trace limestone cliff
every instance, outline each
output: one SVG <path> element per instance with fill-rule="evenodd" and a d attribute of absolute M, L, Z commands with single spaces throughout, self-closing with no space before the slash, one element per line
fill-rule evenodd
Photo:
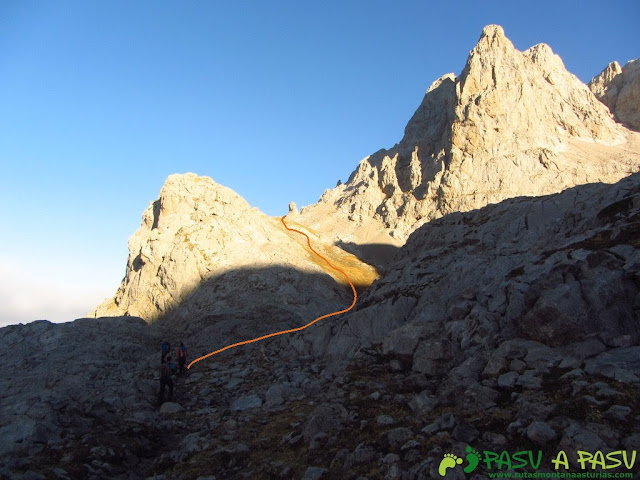
<path fill-rule="evenodd" d="M 484 29 L 478 43 L 470 53 L 465 68 L 459 76 L 445 75 L 432 84 L 419 107 L 407 125 L 403 139 L 390 150 L 382 150 L 362 160 L 347 182 L 325 193 L 317 204 L 301 209 L 301 220 L 334 238 L 357 243 L 382 242 L 403 243 L 411 232 L 426 222 L 452 212 L 470 210 L 511 197 L 539 195 L 555 192 L 574 185 L 597 181 L 613 182 L 637 170 L 640 165 L 638 138 L 615 123 L 610 113 L 575 76 L 566 71 L 562 61 L 547 45 L 539 44 L 523 52 L 518 51 L 505 36 L 502 28 L 494 25 Z"/>
<path fill-rule="evenodd" d="M 640 59 L 629 61 L 622 69 L 618 62 L 612 62 L 597 76 L 589 82 L 589 87 L 596 97 L 605 104 L 620 122 L 635 130 L 640 130 Z"/>

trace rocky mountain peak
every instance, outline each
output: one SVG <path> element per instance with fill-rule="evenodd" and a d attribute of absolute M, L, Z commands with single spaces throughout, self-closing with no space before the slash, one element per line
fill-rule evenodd
<path fill-rule="evenodd" d="M 202 177 L 192 173 L 170 175 L 161 189 L 159 197 L 144 214 L 142 223 L 152 229 L 164 227 L 178 216 L 185 222 L 201 222 L 209 217 L 234 215 L 238 216 L 252 207 L 246 201 L 232 190 L 217 183 L 208 177 Z"/>
<path fill-rule="evenodd" d="M 159 198 L 151 203 L 143 213 L 141 226 L 129 240 L 129 253 L 125 276 L 114 298 L 107 300 L 91 313 L 91 317 L 128 315 L 137 316 L 151 322 L 161 319 L 176 328 L 213 329 L 210 317 L 211 310 L 225 313 L 230 324 L 237 323 L 235 314 L 241 315 L 245 326 L 250 324 L 251 308 L 255 309 L 257 321 L 262 322 L 261 304 L 255 298 L 266 299 L 267 303 L 283 299 L 279 316 L 289 329 L 299 319 L 297 310 L 320 311 L 332 304 L 341 305 L 348 297 L 349 292 L 341 287 L 345 280 L 321 262 L 316 262 L 301 240 L 288 233 L 278 219 L 270 217 L 252 207 L 238 194 L 207 177 L 188 173 L 169 176 L 160 191 Z M 335 263 L 349 272 L 353 281 L 361 285 L 369 284 L 377 277 L 376 270 L 343 251 L 341 256 L 333 256 Z M 317 298 L 313 290 L 323 284 L 326 290 L 321 300 Z M 298 302 L 290 304 L 295 285 Z M 314 243 L 321 252 L 325 247 L 314 237 Z M 206 336 L 201 336 L 203 343 L 207 343 Z M 181 322 L 188 317 L 188 324 Z M 275 319 L 270 328 L 279 321 Z"/>
<path fill-rule="evenodd" d="M 492 24 L 484 27 L 481 34 L 478 44 L 480 44 L 488 39 L 489 44 L 496 43 L 507 43 L 512 44 L 505 35 L 504 29 L 500 25 Z"/>
<path fill-rule="evenodd" d="M 496 25 L 491 25 L 484 28 L 477 44 L 470 52 L 465 68 L 462 73 L 461 94 L 471 95 L 489 85 L 494 85 L 498 82 L 497 73 L 504 64 L 513 62 L 512 58 L 516 52 L 515 48 L 511 42 L 504 34 L 504 30 L 500 27 Z"/>
<path fill-rule="evenodd" d="M 571 186 L 594 181 L 614 182 L 638 169 L 640 158 L 637 154 L 627 155 L 627 142 L 638 142 L 636 137 L 616 123 L 607 109 L 579 79 L 566 70 L 562 61 L 547 44 L 538 44 L 523 52 L 518 51 L 497 24 L 485 27 L 476 46 L 471 51 L 461 75 L 447 74 L 435 81 L 428 89 L 420 105 L 406 127 L 403 139 L 390 150 L 383 149 L 362 160 L 347 182 L 325 193 L 318 204 L 302 209 L 301 214 L 304 222 L 341 240 L 359 243 L 381 242 L 400 244 L 420 225 L 451 212 L 470 210 L 508 198 L 525 195 L 532 196 L 556 192 Z M 585 157 L 584 142 L 594 146 Z M 376 239 L 367 238 L 363 231 L 375 232 Z"/>
<path fill-rule="evenodd" d="M 596 97 L 609 108 L 618 120 L 634 130 L 640 131 L 640 59 L 629 61 L 623 69 L 618 62 L 612 62 L 598 75 L 589 82 L 589 87 Z"/>
<path fill-rule="evenodd" d="M 540 44 L 520 53 L 505 36 L 501 27 L 491 26 L 485 29 L 476 47 L 471 51 L 464 69 L 458 80 L 456 114 L 452 127 L 453 135 L 451 148 L 453 156 L 462 162 L 464 156 L 478 157 L 516 156 L 525 151 L 552 154 L 558 153 L 570 139 L 575 138 L 609 144 L 620 143 L 623 139 L 621 133 L 602 104 L 591 95 L 587 87 L 565 69 L 563 62 L 548 45 Z"/>

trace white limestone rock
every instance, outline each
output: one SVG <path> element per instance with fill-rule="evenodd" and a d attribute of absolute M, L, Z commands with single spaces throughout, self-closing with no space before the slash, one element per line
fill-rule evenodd
<path fill-rule="evenodd" d="M 383 243 L 402 244 L 413 230 L 427 222 L 452 212 L 470 210 L 516 196 L 536 196 L 560 191 L 565 188 L 593 181 L 614 182 L 640 168 L 640 153 L 637 146 L 626 148 L 629 133 L 614 122 L 610 114 L 583 83 L 566 70 L 561 59 L 546 44 L 539 44 L 523 52 L 517 51 L 498 25 L 486 26 L 460 75 L 447 74 L 434 82 L 406 127 L 403 139 L 390 150 L 381 150 L 362 160 L 347 182 L 325 193 L 317 204 L 301 209 L 301 220 L 330 236 L 355 239 L 355 243 Z"/>
<path fill-rule="evenodd" d="M 640 59 L 630 61 L 622 68 L 618 62 L 612 62 L 597 76 L 590 81 L 589 87 L 596 97 L 605 104 L 620 122 L 635 130 L 640 130 Z"/>
<path fill-rule="evenodd" d="M 114 298 L 106 301 L 92 312 L 92 316 L 134 315 L 170 328 L 177 334 L 195 338 L 190 345 L 194 358 L 234 342 L 253 338 L 259 335 L 298 327 L 323 314 L 343 309 L 351 303 L 352 293 L 346 279 L 310 252 L 303 237 L 284 228 L 279 218 L 272 218 L 251 207 L 246 201 L 229 189 L 216 183 L 211 178 L 189 174 L 171 175 L 162 188 L 158 200 L 151 203 L 143 215 L 142 224 L 129 241 L 129 255 L 125 276 Z M 356 283 L 362 275 L 367 276 L 369 284 L 377 275 L 374 269 L 347 252 L 323 243 L 309 230 L 314 248 L 332 260 L 333 264 L 348 270 Z M 293 228 L 306 230 L 289 218 L 287 223 Z"/>

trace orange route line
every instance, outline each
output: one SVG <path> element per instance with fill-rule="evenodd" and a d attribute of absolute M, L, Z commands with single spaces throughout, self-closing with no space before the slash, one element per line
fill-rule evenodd
<path fill-rule="evenodd" d="M 284 220 L 285 216 L 280 219 L 286 230 L 298 233 L 306 237 L 308 247 L 313 253 L 326 262 L 329 267 L 343 275 L 347 280 L 353 292 L 353 300 L 351 304 L 348 308 L 323 315 L 300 327 L 271 333 L 255 338 L 231 344 L 200 357 L 190 362 L 187 368 L 190 369 L 193 364 L 229 349 L 256 342 L 269 338 L 289 333 L 297 332 L 305 329 L 319 321 L 326 318 L 348 312 L 354 307 L 357 300 L 357 294 L 356 289 L 346 272 L 335 266 L 328 260 L 314 249 L 311 245 L 309 237 L 306 233 L 288 227 Z"/>

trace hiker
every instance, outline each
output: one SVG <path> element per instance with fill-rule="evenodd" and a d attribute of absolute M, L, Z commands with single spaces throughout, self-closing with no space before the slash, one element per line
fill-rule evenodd
<path fill-rule="evenodd" d="M 159 404 L 162 405 L 164 398 L 164 391 L 166 386 L 168 386 L 168 400 L 170 403 L 173 399 L 174 386 L 173 379 L 173 375 L 176 369 L 175 365 L 171 361 L 171 356 L 167 356 L 166 359 L 163 358 L 162 362 L 160 379 L 160 383 Z"/>
<path fill-rule="evenodd" d="M 170 343 L 166 341 L 163 341 L 161 347 L 161 352 L 162 350 L 161 357 L 161 362 L 164 363 L 166 356 L 170 353 L 171 349 Z"/>
<path fill-rule="evenodd" d="M 183 343 L 182 341 L 177 351 L 177 355 L 179 362 L 179 375 L 181 376 L 185 375 L 186 371 L 187 353 L 188 353 L 186 348 Z"/>

